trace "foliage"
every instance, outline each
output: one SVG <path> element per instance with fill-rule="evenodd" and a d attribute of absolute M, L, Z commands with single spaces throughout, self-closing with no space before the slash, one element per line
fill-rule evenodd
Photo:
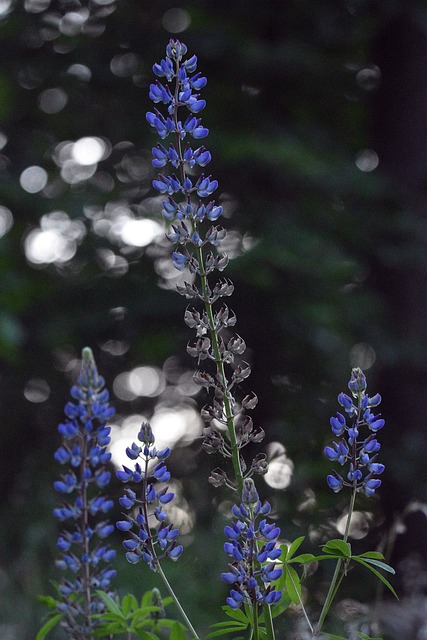
<path fill-rule="evenodd" d="M 228 268 L 236 286 L 234 306 L 251 353 L 253 387 L 264 401 L 253 412 L 254 421 L 267 429 L 267 445 L 283 441 L 295 466 L 291 485 L 272 503 L 280 518 L 305 504 L 285 530 L 291 539 L 300 535 L 310 520 L 317 535 L 328 513 L 328 536 L 340 508 L 325 491 L 323 478 L 329 463 L 318 460 L 334 391 L 344 376 L 350 351 L 353 365 L 363 365 L 363 357 L 377 357 L 370 378 L 384 392 L 389 420 L 383 459 L 390 470 L 381 492 L 381 503 L 361 500 L 361 510 L 373 513 L 368 543 L 374 547 L 393 512 L 425 493 L 422 435 L 414 413 L 421 396 L 425 346 L 407 319 L 422 318 L 422 295 L 415 296 L 423 279 L 415 276 L 408 282 L 403 275 L 425 260 L 422 225 L 397 180 L 386 182 L 386 160 L 375 144 L 378 131 L 393 140 L 382 117 L 373 125 L 379 92 L 374 67 L 384 55 L 379 37 L 404 7 L 405 15 L 426 11 L 418 2 L 285 3 L 279 8 L 249 1 L 244 9 L 221 1 L 185 4 L 192 23 L 184 38 L 201 56 L 210 81 L 207 87 L 212 144 L 221 160 L 214 172 L 227 192 L 221 205 L 234 211 L 231 233 L 234 255 Z M 53 504 L 50 485 L 58 470 L 47 462 L 57 445 L 52 436 L 52 424 L 59 422 L 69 381 L 77 376 L 80 345 L 91 344 L 112 391 L 119 416 L 138 414 L 151 419 L 163 397 L 138 396 L 126 401 L 116 395 L 112 384 L 118 375 L 147 363 L 160 369 L 172 353 L 184 375 L 190 368 L 178 345 L 187 338 L 179 323 L 184 307 L 165 286 L 166 281 L 155 270 L 166 256 L 166 246 L 134 247 L 97 231 L 112 227 L 112 201 L 146 207 L 133 210 L 135 216 L 152 218 L 147 192 L 152 176 L 147 168 L 150 142 L 142 112 L 148 107 L 149 61 L 156 59 L 169 35 L 161 20 L 172 5 L 162 0 L 141 10 L 140 2 L 92 4 L 89 24 L 67 32 L 58 20 L 72 5 L 60 1 L 13 3 L 1 17 L 1 127 L 8 140 L 1 153 L 2 204 L 12 212 L 14 224 L 0 240 L 2 272 L 0 321 L 2 433 L 3 464 L 0 479 L 4 500 L 1 511 L 0 566 L 6 582 L 0 593 L 0 618 L 13 624 L 19 638 L 34 639 L 35 593 L 45 590 L 52 571 L 56 533 L 49 519 Z M 196 442 L 181 441 L 171 460 L 173 470 L 194 505 L 197 534 L 210 538 L 212 528 L 219 526 L 210 492 Z M 35 264 L 26 258 L 25 239 L 54 211 L 67 212 L 68 219 L 85 225 L 85 237 L 77 236 L 74 255 L 68 262 Z M 60 143 L 95 135 L 111 142 L 114 152 L 98 163 L 95 175 L 71 186 L 52 156 Z M 35 164 L 48 172 L 48 188 L 31 194 L 20 185 L 21 172 Z M 61 112 L 47 113 L 40 108 L 41 95 L 54 87 L 66 92 L 69 100 Z M 213 622 L 213 605 L 201 603 L 193 581 L 202 574 L 196 570 L 194 580 L 186 580 L 183 589 L 197 603 L 196 618 Z M 379 170 L 362 173 L 353 162 L 357 154 L 367 147 L 379 150 Z M 118 76 L 110 70 L 111 59 L 131 53 L 121 63 L 138 59 L 132 75 Z M 91 72 L 90 80 L 67 72 L 74 65 L 85 65 Z M 424 549 L 423 526 L 410 541 L 411 549 Z M 261 333 L 255 318 L 265 318 L 268 308 L 269 330 Z M 199 566 L 207 561 L 194 541 L 190 548 L 199 552 Z M 418 300 L 418 309 L 405 298 L 411 291 Z M 370 72 L 371 84 L 361 83 L 361 72 Z M 271 488 L 261 482 L 261 495 L 269 495 Z M 310 513 L 309 502 L 315 500 L 320 509 Z M 399 65 L 394 66 L 393 77 L 400 83 Z M 220 587 L 211 603 L 222 600 Z M 168 394 L 177 385 L 168 380 Z M 360 599 L 367 597 L 360 582 Z M 395 392 L 396 377 L 403 386 Z"/>
<path fill-rule="evenodd" d="M 366 378 L 360 368 L 353 368 L 348 386 L 351 397 L 342 392 L 337 398 L 352 424 L 340 413 L 330 421 L 334 436 L 343 438 L 324 450 L 329 459 L 350 467 L 345 479 L 335 471 L 326 480 L 335 494 L 345 487 L 351 492 L 343 539 L 332 539 L 322 544 L 323 555 L 295 554 L 305 538 L 299 537 L 289 546 L 279 547 L 280 527 L 267 519 L 273 509 L 268 501 L 261 502 L 254 478 L 269 473 L 265 454 L 257 454 L 248 465 L 242 449 L 264 440 L 265 430 L 255 428 L 246 411 L 256 408 L 258 397 L 253 393 L 241 396 L 239 387 L 251 374 L 250 364 L 241 358 L 247 348 L 244 340 L 234 330 L 236 315 L 222 300 L 231 296 L 235 287 L 229 278 L 212 283 L 215 272 L 223 272 L 228 264 L 228 256 L 220 250 L 228 232 L 216 223 L 224 210 L 210 199 L 219 184 L 212 176 L 196 172 L 211 162 L 211 154 L 203 145 L 194 150 L 185 138 L 204 139 L 210 134 L 198 114 L 207 106 L 199 92 L 208 81 L 197 69 L 197 56 L 187 57 L 187 46 L 177 40 L 169 40 L 165 58 L 152 66 L 156 76 L 161 79 L 150 85 L 150 97 L 155 104 L 162 103 L 167 110 L 166 116 L 156 107 L 146 118 L 162 140 L 173 137 L 168 149 L 161 143 L 152 149 L 154 166 L 162 171 L 152 185 L 164 197 L 162 215 L 170 226 L 166 238 L 176 247 L 172 254 L 173 267 L 187 278 L 177 283 L 177 292 L 203 309 L 188 307 L 183 318 L 188 326 L 196 330 L 196 342 L 187 346 L 188 353 L 206 366 L 195 371 L 193 381 L 210 393 L 210 403 L 201 410 L 205 424 L 203 446 L 206 453 L 220 455 L 226 466 L 214 468 L 208 480 L 215 488 L 226 487 L 236 500 L 230 511 L 234 519 L 224 527 L 224 551 L 229 557 L 228 570 L 220 575 L 230 589 L 225 612 L 233 621 L 215 623 L 210 638 L 246 630 L 252 640 L 275 640 L 275 618 L 293 604 L 302 611 L 310 637 L 318 637 L 352 561 L 369 569 L 397 598 L 395 590 L 377 569 L 394 573 L 379 551 L 353 555 L 348 539 L 358 492 L 371 498 L 382 482 L 372 477 L 383 473 L 385 466 L 376 462 L 380 446 L 375 437 L 386 421 L 370 411 L 381 403 L 380 394 L 368 397 Z M 125 512 L 115 526 L 129 537 L 123 541 L 127 561 L 134 566 L 143 563 L 160 576 L 185 625 L 164 617 L 162 600 L 157 588 L 143 597 L 140 608 L 134 595 L 126 595 L 120 604 L 108 590 L 116 572 L 108 567 L 99 571 L 100 560 L 108 562 L 116 555 L 101 543 L 103 538 L 111 533 L 111 525 L 103 521 L 95 525 L 88 518 L 111 508 L 112 502 L 103 496 L 88 497 L 88 486 L 94 481 L 101 490 L 109 483 L 110 475 L 101 464 L 110 461 L 104 447 L 111 441 L 105 422 L 113 413 L 103 379 L 99 375 L 90 348 L 82 351 L 82 371 L 70 393 L 77 403 L 67 403 L 65 411 L 68 421 L 58 427 L 65 443 L 54 454 L 58 462 L 72 466 L 53 487 L 62 494 L 78 493 L 74 503 L 65 503 L 53 513 L 63 522 L 72 517 L 78 524 L 62 533 L 57 544 L 62 554 L 57 565 L 75 576 L 60 583 L 58 590 L 64 600 L 54 604 L 61 615 L 51 617 L 38 634 L 44 638 L 57 621 L 71 639 L 82 640 L 124 634 L 154 640 L 157 627 L 169 628 L 171 639 L 186 638 L 186 629 L 194 640 L 201 640 L 163 570 L 163 559 L 179 560 L 184 548 L 177 541 L 180 532 L 168 518 L 167 507 L 175 497 L 167 485 L 172 477 L 164 462 L 170 455 L 169 446 L 158 450 L 150 423 L 142 422 L 136 442 L 126 447 L 126 455 L 134 464 L 115 471 L 118 479 L 127 486 L 119 502 Z M 317 623 L 305 605 L 301 583 L 307 572 L 300 576 L 292 564 L 309 564 L 326 559 L 336 559 L 336 565 Z M 91 552 L 89 543 L 96 531 L 102 540 Z M 79 556 L 69 550 L 74 543 L 80 546 Z M 372 433 L 360 435 L 363 428 Z M 51 608 L 51 599 L 44 601 Z"/>

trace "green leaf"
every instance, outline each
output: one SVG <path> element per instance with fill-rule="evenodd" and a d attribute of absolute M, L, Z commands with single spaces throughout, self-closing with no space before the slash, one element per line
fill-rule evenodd
<path fill-rule="evenodd" d="M 235 625 L 240 624 L 240 625 L 242 628 L 246 628 L 247 626 L 246 624 L 242 623 L 226 621 L 222 621 L 224 622 L 215 623 L 209 626 L 212 628 L 220 628 L 227 627 L 231 625 Z"/>
<path fill-rule="evenodd" d="M 134 611 L 138 609 L 138 603 L 134 595 L 132 594 L 126 594 L 122 599 L 121 606 L 124 617 L 128 617 L 131 611 Z"/>
<path fill-rule="evenodd" d="M 349 558 L 351 557 L 351 545 L 348 543 L 340 539 L 333 539 L 322 545 L 322 550 L 326 553 L 331 554 L 336 554 L 342 557 Z"/>
<path fill-rule="evenodd" d="M 303 542 L 305 538 L 305 536 L 300 536 L 302 537 L 299 537 L 293 541 L 288 549 L 287 555 L 286 558 L 288 560 L 293 557 L 295 553 L 301 545 Z"/>
<path fill-rule="evenodd" d="M 143 630 L 137 630 L 136 632 L 138 636 L 141 640 L 159 640 L 159 636 L 153 633 Z"/>
<path fill-rule="evenodd" d="M 161 618 L 157 620 L 152 619 L 153 624 L 160 626 L 160 627 L 171 628 L 176 621 L 176 620 L 168 618 Z"/>
<path fill-rule="evenodd" d="M 364 561 L 369 564 L 374 565 L 394 575 L 395 574 L 395 570 L 389 565 L 376 559 L 364 558 Z M 356 561 L 357 557 L 363 557 L 361 556 L 355 556 L 352 558 Z"/>
<path fill-rule="evenodd" d="M 362 632 L 357 632 L 357 634 L 360 639 L 361 640 L 381 640 L 383 639 L 378 637 L 374 638 L 371 638 L 371 637 L 367 635 Z"/>
<path fill-rule="evenodd" d="M 234 633 L 240 631 L 243 629 L 242 625 L 236 626 L 232 626 L 230 622 L 230 626 L 224 628 L 210 633 L 205 637 L 207 638 L 211 638 L 218 637 L 222 635 L 226 635 L 229 633 Z"/>
<path fill-rule="evenodd" d="M 157 613 L 161 611 L 160 607 L 152 605 L 150 606 L 145 606 L 140 608 L 133 612 L 131 617 L 132 625 L 142 624 L 142 622 L 148 618 L 152 613 Z"/>
<path fill-rule="evenodd" d="M 292 566 L 284 565 L 285 575 L 285 584 L 287 592 L 289 596 L 294 604 L 298 604 L 301 602 L 302 594 L 301 586 L 299 577 L 296 571 Z"/>
<path fill-rule="evenodd" d="M 384 576 L 378 571 L 368 564 L 368 561 L 361 558 L 357 556 L 356 555 L 353 559 L 361 564 L 371 571 L 377 578 L 381 580 L 386 587 L 391 591 L 396 598 L 398 600 L 399 600 L 398 596 L 396 592 L 392 586 Z"/>
<path fill-rule="evenodd" d="M 54 597 L 50 596 L 39 595 L 37 599 L 40 603 L 49 608 L 56 608 L 57 602 L 58 602 Z"/>
<path fill-rule="evenodd" d="M 63 616 L 63 613 L 59 613 L 49 619 L 41 628 L 38 632 L 36 636 L 35 640 L 44 640 L 48 634 L 59 622 Z"/>
<path fill-rule="evenodd" d="M 96 620 L 112 622 L 112 621 L 116 622 L 118 621 L 122 622 L 126 625 L 126 619 L 120 614 L 108 612 L 105 612 L 101 614 L 94 614 L 93 613 L 92 618 Z"/>
<path fill-rule="evenodd" d="M 261 627 L 259 629 L 259 639 L 262 640 L 266 640 L 267 638 L 267 632 L 265 628 Z"/>
<path fill-rule="evenodd" d="M 227 605 L 226 605 L 222 607 L 222 608 L 226 614 L 228 616 L 233 619 L 245 624 L 247 627 L 251 622 L 251 621 L 249 617 L 240 609 L 233 609 Z"/>
<path fill-rule="evenodd" d="M 169 597 L 162 598 L 162 603 L 164 607 L 166 607 L 174 602 L 172 597 L 168 596 Z"/>
<path fill-rule="evenodd" d="M 366 558 L 368 558 L 380 560 L 384 560 L 384 556 L 382 553 L 375 551 L 369 551 L 371 552 L 367 552 L 360 554 L 359 553 L 359 557 Z M 377 639 L 372 639 L 375 640 Z"/>
<path fill-rule="evenodd" d="M 311 562 L 314 561 L 315 557 L 314 555 L 310 553 L 305 553 L 307 554 L 302 554 L 294 557 L 291 559 L 287 560 L 287 562 L 292 563 L 306 564 Z"/>
<path fill-rule="evenodd" d="M 114 633 L 118 634 L 122 634 L 126 632 L 127 628 L 126 624 L 122 622 L 112 622 L 105 625 L 100 626 L 99 628 L 94 631 L 94 636 L 103 638 L 107 635 L 114 634 Z"/>
<path fill-rule="evenodd" d="M 114 613 L 124 619 L 124 617 L 120 607 L 113 599 L 105 593 L 97 589 L 97 594 L 101 599 L 109 612 Z"/>
<path fill-rule="evenodd" d="M 271 606 L 271 614 L 273 619 L 277 617 L 287 609 L 291 605 L 292 601 L 288 593 L 284 592 L 279 602 Z M 262 620 L 264 619 L 262 614 L 260 618 Z"/>
<path fill-rule="evenodd" d="M 147 606 L 151 604 L 152 604 L 152 591 L 150 590 L 144 593 L 141 599 L 141 607 Z"/>
<path fill-rule="evenodd" d="M 174 623 L 171 629 L 169 637 L 169 640 L 186 640 L 186 636 L 185 629 L 178 621 L 174 621 Z"/>

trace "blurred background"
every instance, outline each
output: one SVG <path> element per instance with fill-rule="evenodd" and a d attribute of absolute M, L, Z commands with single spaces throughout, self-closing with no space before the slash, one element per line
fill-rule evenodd
<path fill-rule="evenodd" d="M 382 549 L 399 572 L 393 582 L 400 595 L 399 604 L 368 583 L 364 572 L 355 572 L 352 593 L 344 586 L 341 604 L 334 609 L 330 629 L 367 629 L 373 615 L 384 638 L 427 639 L 427 525 L 425 408 L 427 404 L 427 6 L 423 0 L 289 0 L 285 1 L 173 0 L 0 0 L 0 637 L 4 640 L 33 640 L 44 616 L 36 595 L 54 593 L 50 581 L 60 578 L 55 567 L 57 525 L 50 515 L 57 502 L 51 484 L 60 472 L 52 456 L 60 441 L 57 431 L 70 385 L 79 371 L 81 347 L 91 346 L 117 411 L 112 430 L 113 463 L 121 465 L 124 447 L 135 437 L 142 420 L 150 420 L 159 441 L 174 448 L 170 464 L 178 499 L 173 518 L 182 529 L 185 552 L 179 563 L 165 569 L 184 604 L 191 607 L 193 623 L 206 633 L 227 593 L 217 569 L 226 565 L 221 536 L 231 497 L 207 484 L 208 471 L 221 462 L 201 451 L 199 410 L 207 398 L 192 382 L 193 362 L 184 349 L 193 336 L 182 319 L 187 302 L 175 293 L 178 273 L 173 270 L 160 212 L 160 199 L 152 189 L 151 147 L 158 142 L 145 118 L 153 63 L 161 59 L 170 37 L 184 40 L 208 81 L 203 122 L 211 131 L 206 143 L 214 158 L 210 169 L 221 185 L 218 192 L 228 233 L 224 247 L 232 259 L 226 273 L 236 285 L 230 305 L 238 317 L 237 330 L 247 341 L 253 373 L 245 387 L 260 397 L 253 421 L 268 433 L 261 446 L 271 461 L 270 473 L 258 483 L 261 495 L 272 502 L 285 540 L 307 534 L 305 550 L 315 552 L 321 542 L 339 532 L 347 500 L 328 491 L 325 480 L 330 466 L 321 453 L 330 436 L 329 417 L 337 411 L 336 395 L 346 387 L 352 365 L 364 368 L 372 394 L 381 392 L 387 425 L 381 433 L 381 459 L 387 466 L 378 498 L 359 500 L 354 536 L 355 550 Z M 147 568 L 127 566 L 119 553 L 117 590 L 142 595 L 155 577 Z M 310 608 L 317 609 L 332 567 L 324 565 L 308 583 Z M 279 629 L 289 638 L 300 617 L 293 610 Z"/>

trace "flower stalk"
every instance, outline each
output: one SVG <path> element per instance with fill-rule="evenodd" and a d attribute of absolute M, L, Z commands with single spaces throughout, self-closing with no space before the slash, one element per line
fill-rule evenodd
<path fill-rule="evenodd" d="M 236 421 L 244 422 L 242 415 L 245 410 L 256 406 L 255 396 L 239 404 L 233 393 L 234 387 L 251 374 L 248 363 L 234 361 L 245 351 L 245 342 L 237 336 L 226 343 L 221 335 L 236 323 L 235 315 L 224 304 L 219 309 L 214 305 L 219 299 L 233 294 L 233 285 L 227 280 L 220 280 L 212 287 L 208 278 L 215 270 L 222 272 L 228 262 L 228 257 L 217 251 L 226 234 L 226 230 L 214 223 L 206 230 L 205 222 L 217 223 L 223 209 L 212 200 L 206 203 L 218 186 L 218 182 L 203 173 L 194 182 L 193 174 L 197 167 L 204 168 L 211 160 L 210 152 L 203 146 L 193 150 L 188 142 L 184 149 L 183 141 L 189 137 L 204 139 L 209 133 L 197 116 L 206 104 L 196 92 L 205 86 L 207 80 L 197 72 L 197 56 L 184 60 L 187 50 L 184 44 L 172 40 L 166 50 L 166 58 L 153 66 L 153 72 L 167 83 L 158 81 L 150 86 L 150 96 L 154 102 L 167 105 L 167 118 L 157 109 L 147 114 L 148 121 L 162 139 L 173 133 L 175 142 L 167 149 L 159 143 L 153 150 L 153 166 L 160 168 L 170 165 L 179 173 L 170 175 L 161 174 L 153 182 L 154 188 L 168 197 L 163 202 L 162 215 L 171 226 L 166 238 L 177 247 L 172 256 L 174 266 L 181 271 L 188 269 L 192 276 L 199 276 L 200 288 L 188 281 L 178 287 L 178 292 L 190 300 L 203 302 L 203 313 L 191 309 L 186 312 L 185 321 L 192 328 L 196 329 L 197 344 L 188 347 L 188 351 L 199 363 L 203 360 L 212 361 L 215 375 L 204 371 L 196 371 L 195 382 L 214 393 L 213 404 L 202 412 L 203 417 L 210 426 L 206 427 L 204 448 L 210 453 L 219 453 L 232 461 L 233 479 L 220 469 L 215 469 L 209 480 L 215 486 L 225 485 L 233 488 L 242 496 L 244 478 L 257 472 L 266 473 L 265 465 L 260 459 L 247 470 L 241 456 L 241 449 L 250 440 L 261 441 L 263 430 L 254 431 L 249 420 L 245 423 L 247 431 L 242 438 Z M 216 420 L 226 428 L 227 440 L 211 423 Z M 183 122 L 179 117 L 183 109 L 191 112 Z"/>
<path fill-rule="evenodd" d="M 92 352 L 88 347 L 82 351 L 82 369 L 76 384 L 71 389 L 72 401 L 65 406 L 66 421 L 58 426 L 58 430 L 64 441 L 55 453 L 56 462 L 71 467 L 54 484 L 54 489 L 67 499 L 53 512 L 56 519 L 68 525 L 61 533 L 56 544 L 61 553 L 56 563 L 57 567 L 72 576 L 64 578 L 58 586 L 62 599 L 56 606 L 63 615 L 62 626 L 68 635 L 75 640 L 85 640 L 92 637 L 97 625 L 91 615 L 104 611 L 104 606 L 95 593 L 97 587 L 108 592 L 111 580 L 117 572 L 108 565 L 116 553 L 102 542 L 115 528 L 102 518 L 113 506 L 112 500 L 100 494 L 110 483 L 110 472 L 104 468 L 112 456 L 105 450 L 110 441 L 110 429 L 105 424 L 115 412 L 109 405 L 108 391 L 104 387 L 104 380 L 98 373 Z"/>
<path fill-rule="evenodd" d="M 367 387 L 366 378 L 360 368 L 353 368 L 348 386 L 351 393 L 351 397 L 343 392 L 338 395 L 338 402 L 344 410 L 346 417 L 340 412 L 330 420 L 331 428 L 334 436 L 342 438 L 338 441 L 333 441 L 332 446 L 327 446 L 324 451 L 327 458 L 332 461 L 337 461 L 342 467 L 346 466 L 348 470 L 345 478 L 334 470 L 327 478 L 328 485 L 336 493 L 346 487 L 350 488 L 350 502 L 343 539 L 344 543 L 348 541 L 357 493 L 362 492 L 368 497 L 372 496 L 381 484 L 381 480 L 375 477 L 384 471 L 384 465 L 377 462 L 377 454 L 381 447 L 375 436 L 386 422 L 379 415 L 374 415 L 371 409 L 377 407 L 381 402 L 381 397 L 378 393 L 371 397 L 366 392 Z M 319 635 L 342 580 L 346 574 L 347 561 L 342 558 L 338 558 L 332 579 L 313 637 Z"/>
<path fill-rule="evenodd" d="M 163 507 L 173 501 L 174 495 L 167 486 L 157 487 L 170 481 L 170 474 L 164 462 L 170 455 L 170 448 L 159 450 L 155 447 L 155 438 L 150 425 L 144 422 L 138 434 L 139 444 L 134 443 L 125 450 L 129 460 L 136 461 L 133 469 L 126 466 L 116 472 L 117 478 L 125 484 L 141 485 L 141 492 L 126 486 L 124 494 L 119 500 L 122 507 L 126 510 L 123 514 L 124 519 L 115 524 L 120 531 L 127 533 L 129 537 L 122 542 L 126 552 L 126 559 L 132 564 L 137 564 L 142 561 L 160 575 L 186 625 L 195 639 L 200 640 L 198 635 L 181 605 L 168 580 L 160 564 L 161 558 L 168 557 L 175 561 L 182 555 L 183 547 L 176 542 L 180 531 L 171 524 L 166 524 L 167 514 Z"/>

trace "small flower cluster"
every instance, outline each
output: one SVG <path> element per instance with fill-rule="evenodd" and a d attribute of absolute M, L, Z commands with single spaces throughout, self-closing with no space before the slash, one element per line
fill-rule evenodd
<path fill-rule="evenodd" d="M 127 559 L 131 564 L 136 564 L 142 560 L 147 563 L 152 570 L 157 571 L 159 560 L 166 556 L 175 560 L 182 554 L 183 546 L 177 544 L 178 529 L 165 523 L 167 515 L 162 508 L 173 500 L 174 494 L 168 490 L 168 486 L 158 489 L 155 483 L 167 483 L 171 478 L 164 461 L 170 454 L 170 449 L 166 448 L 159 451 L 154 447 L 155 439 L 149 423 L 143 423 L 137 437 L 143 446 L 134 443 L 126 449 L 127 456 L 132 460 L 141 459 L 142 465 L 136 461 L 133 470 L 123 465 L 123 470 L 118 470 L 116 474 L 118 479 L 125 483 L 141 484 L 142 488 L 139 497 L 134 489 L 127 487 L 118 502 L 128 511 L 132 510 L 132 514 L 124 513 L 124 519 L 116 523 L 117 528 L 121 531 L 128 533 L 130 537 L 123 542 Z"/>
<path fill-rule="evenodd" d="M 90 349 L 86 347 L 83 351 L 81 374 L 70 392 L 74 401 L 66 404 L 65 409 L 66 421 L 58 426 L 58 430 L 63 439 L 63 444 L 56 450 L 54 457 L 60 464 L 69 465 L 69 470 L 54 483 L 55 490 L 69 499 L 54 510 L 54 516 L 61 522 L 73 521 L 72 526 L 61 532 L 56 544 L 61 554 L 55 565 L 62 570 L 71 572 L 73 578 L 61 580 L 59 591 L 63 599 L 57 606 L 64 615 L 63 626 L 72 639 L 91 636 L 90 614 L 103 611 L 103 605 L 97 597 L 90 594 L 98 588 L 108 592 L 111 580 L 116 573 L 109 564 L 117 553 L 103 542 L 114 531 L 114 526 L 104 519 L 105 515 L 113 506 L 113 501 L 99 493 L 109 485 L 111 473 L 104 468 L 112 456 L 105 450 L 110 441 L 110 429 L 105 423 L 115 412 L 109 405 L 109 393 L 104 387 L 104 379 L 99 375 Z"/>
<path fill-rule="evenodd" d="M 340 491 L 344 485 L 363 492 L 368 496 L 372 496 L 381 484 L 381 480 L 376 477 L 384 471 L 384 465 L 377 462 L 377 454 L 381 446 L 376 437 L 379 430 L 384 426 L 385 422 L 379 414 L 375 414 L 371 411 L 381 403 L 381 397 L 378 393 L 371 397 L 366 394 L 367 385 L 365 376 L 359 368 L 352 369 L 350 380 L 348 384 L 352 397 L 344 393 L 339 394 L 338 401 L 347 417 L 339 412 L 330 421 L 333 434 L 337 437 L 341 437 L 340 441 L 335 441 L 324 449 L 325 454 L 329 460 L 336 461 L 343 466 L 347 464 L 349 468 L 345 479 L 335 471 L 327 477 L 328 486 L 335 492 Z"/>
<path fill-rule="evenodd" d="M 282 569 L 276 567 L 275 561 L 281 556 L 281 550 L 277 546 L 277 539 L 280 534 L 280 528 L 273 523 L 268 523 L 265 518 L 271 511 L 271 505 L 266 501 L 262 506 L 253 481 L 250 477 L 244 481 L 244 485 L 241 505 L 233 505 L 231 510 L 233 517 L 238 518 L 224 528 L 224 532 L 228 539 L 224 546 L 225 553 L 233 559 L 229 564 L 229 571 L 221 574 L 223 581 L 232 586 L 229 597 L 225 600 L 229 606 L 236 609 L 245 604 L 255 605 L 274 604 L 280 600 L 282 593 L 271 584 L 282 575 Z M 263 518 L 257 523 L 259 517 Z"/>

